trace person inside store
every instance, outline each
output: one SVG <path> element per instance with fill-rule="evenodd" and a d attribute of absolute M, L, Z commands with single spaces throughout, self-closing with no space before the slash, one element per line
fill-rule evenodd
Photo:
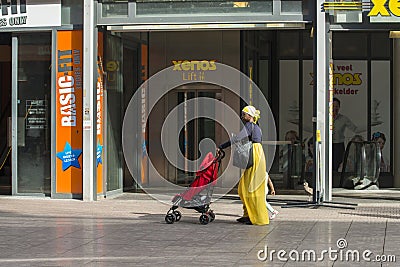
<path fill-rule="evenodd" d="M 295 148 L 295 145 L 297 145 L 300 143 L 300 139 L 296 130 L 290 130 L 285 133 L 285 140 L 286 142 L 290 142 L 291 143 L 283 146 L 282 147 L 279 152 L 280 171 L 284 173 L 287 173 L 288 169 L 289 153 L 289 145 L 290 145 L 292 150 L 296 149 Z"/>
<path fill-rule="evenodd" d="M 381 157 L 380 168 L 380 172 L 388 172 L 390 171 L 390 167 L 389 162 L 385 156 L 384 158 L 383 151 L 386 141 L 386 135 L 380 132 L 376 132 L 372 134 L 372 138 L 371 140 L 377 143 L 381 151 Z"/>
<path fill-rule="evenodd" d="M 350 148 L 349 153 L 347 157 L 346 168 L 346 170 L 343 170 L 344 163 L 343 161 L 339 164 L 338 171 L 341 172 L 343 171 L 348 172 L 356 172 L 356 168 L 357 164 L 356 163 L 358 160 L 361 154 L 361 146 L 364 141 L 364 138 L 360 135 L 357 134 L 352 137 L 351 142 L 355 143 L 359 143 L 359 145 L 353 146 Z"/>
<path fill-rule="evenodd" d="M 307 141 L 307 153 L 305 156 L 304 175 L 303 186 L 306 193 L 307 194 L 311 197 L 313 195 L 314 179 L 313 175 L 314 169 L 314 156 L 315 140 L 313 136 L 311 136 Z"/>
<path fill-rule="evenodd" d="M 260 118 L 260 111 L 253 106 L 245 106 L 242 111 L 241 117 L 244 123 L 243 129 L 235 136 L 220 145 L 217 150 L 217 154 L 220 154 L 222 149 L 224 149 L 244 139 L 248 138 L 252 140 L 253 156 L 253 165 L 244 171 L 240 179 L 238 187 L 238 193 L 243 204 L 243 216 L 237 219 L 238 222 L 251 225 L 265 225 L 269 224 L 268 212 L 266 206 L 265 182 L 266 164 L 263 148 L 261 144 L 262 138 L 262 134 L 261 129 L 257 123 Z"/>
<path fill-rule="evenodd" d="M 338 171 L 338 169 L 343 160 L 343 158 L 345 151 L 345 134 L 346 128 L 354 133 L 358 132 L 357 131 L 357 126 L 346 116 L 340 113 L 340 109 L 341 105 L 339 98 L 333 98 L 333 127 L 332 138 L 333 160 L 332 167 L 334 171 Z"/>
<path fill-rule="evenodd" d="M 313 172 L 314 156 L 314 137 L 310 137 L 307 142 L 307 145 L 308 149 L 305 161 L 305 171 L 306 173 L 310 173 Z"/>
<path fill-rule="evenodd" d="M 293 144 L 298 144 L 300 141 L 299 135 L 298 135 L 297 131 L 293 130 L 290 130 L 286 132 L 285 137 L 285 141 L 290 141 L 292 145 Z"/>
<path fill-rule="evenodd" d="M 284 182 L 288 188 L 294 188 L 298 184 L 302 184 L 302 180 L 301 178 L 304 166 L 304 160 L 303 143 L 300 139 L 297 131 L 293 130 L 288 130 L 285 135 L 285 144 L 280 148 L 279 155 L 279 164 L 280 172 L 282 172 L 284 177 Z"/>

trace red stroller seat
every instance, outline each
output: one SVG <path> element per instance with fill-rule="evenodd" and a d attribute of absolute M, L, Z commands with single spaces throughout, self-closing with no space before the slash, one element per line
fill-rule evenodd
<path fill-rule="evenodd" d="M 207 224 L 215 219 L 215 214 L 209 208 L 213 189 L 217 181 L 219 166 L 224 154 L 223 152 L 216 158 L 210 151 L 203 160 L 199 167 L 198 171 L 196 171 L 196 177 L 184 193 L 178 194 L 172 199 L 173 205 L 167 213 L 165 220 L 167 223 L 171 224 L 181 219 L 181 213 L 176 209 L 179 207 L 194 209 L 202 214 L 199 219 L 202 224 Z M 200 193 L 206 190 L 206 193 L 202 195 Z"/>
<path fill-rule="evenodd" d="M 209 152 L 204 159 L 200 166 L 198 171 L 196 173 L 196 177 L 189 187 L 187 191 L 181 194 L 184 200 L 188 201 L 192 200 L 194 196 L 200 193 L 205 187 L 211 183 L 211 186 L 214 186 L 217 180 L 217 176 L 218 172 L 219 164 L 216 157 L 215 158 L 211 152 Z"/>

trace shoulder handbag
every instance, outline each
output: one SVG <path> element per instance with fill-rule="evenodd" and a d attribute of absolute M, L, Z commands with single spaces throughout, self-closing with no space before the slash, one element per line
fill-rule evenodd
<path fill-rule="evenodd" d="M 249 140 L 242 141 L 236 142 L 235 147 L 233 155 L 233 166 L 235 166 L 242 169 L 247 169 L 253 166 L 253 153 L 252 138 L 252 134 L 254 129 L 253 125 Z"/>

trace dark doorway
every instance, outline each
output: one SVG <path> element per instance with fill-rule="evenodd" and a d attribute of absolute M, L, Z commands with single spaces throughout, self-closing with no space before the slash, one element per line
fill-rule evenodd
<path fill-rule="evenodd" d="M 0 183 L 0 194 L 11 194 L 11 150 L 10 133 L 11 103 L 11 33 L 2 33 L 0 36 L 0 113 Z"/>

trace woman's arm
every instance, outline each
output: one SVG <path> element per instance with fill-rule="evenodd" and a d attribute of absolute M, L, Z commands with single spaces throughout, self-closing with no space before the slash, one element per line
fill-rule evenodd
<path fill-rule="evenodd" d="M 242 140 L 248 138 L 251 134 L 252 128 L 251 130 L 252 125 L 251 124 L 253 123 L 246 123 L 245 125 L 239 133 L 235 136 L 234 136 L 227 141 L 218 146 L 219 149 L 224 149 Z"/>
<path fill-rule="evenodd" d="M 268 184 L 271 190 L 271 195 L 275 195 L 275 191 L 273 183 L 269 175 L 268 176 Z"/>

